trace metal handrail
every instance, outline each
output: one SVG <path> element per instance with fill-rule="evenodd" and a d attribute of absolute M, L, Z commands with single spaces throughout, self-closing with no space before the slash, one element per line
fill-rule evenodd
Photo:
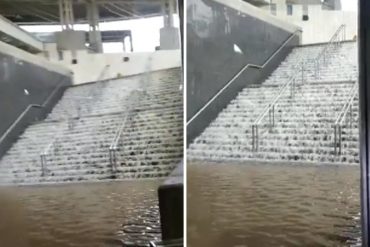
<path fill-rule="evenodd" d="M 304 82 L 304 68 L 305 66 L 303 62 L 302 62 L 300 67 L 298 69 L 299 73 L 294 74 L 289 80 L 288 82 L 283 85 L 277 94 L 274 98 L 272 102 L 268 104 L 254 122 L 253 121 L 252 128 L 252 150 L 254 151 L 258 151 L 258 141 L 259 137 L 258 132 L 258 128 L 261 122 L 265 117 L 268 113 L 269 118 L 269 122 L 270 128 L 274 127 L 275 123 L 275 109 L 278 102 L 285 92 L 286 92 L 287 88 L 290 88 L 290 97 L 294 99 L 297 76 L 298 77 L 300 74 L 301 84 L 305 83 Z M 297 69 L 294 69 L 295 72 L 297 72 Z"/>
<path fill-rule="evenodd" d="M 325 46 L 319 54 L 314 61 L 315 65 L 315 78 L 318 78 L 320 74 L 321 64 L 322 62 L 325 66 L 326 65 L 328 60 L 328 52 L 330 48 L 334 46 L 334 48 L 335 48 L 341 44 L 341 42 L 345 40 L 346 27 L 347 26 L 343 24 L 339 26 L 339 27 Z"/>
<path fill-rule="evenodd" d="M 117 151 L 119 151 L 119 144 L 122 134 L 124 130 L 127 125 L 127 122 L 134 118 L 134 113 L 136 113 L 139 109 L 141 107 L 136 104 L 141 95 L 146 93 L 145 89 L 144 91 L 140 91 L 136 89 L 136 90 L 133 91 L 129 97 L 133 97 L 130 104 L 125 116 L 122 122 L 117 129 L 114 137 L 109 148 L 109 159 L 111 167 L 113 173 L 115 173 L 118 171 L 117 160 Z"/>
<path fill-rule="evenodd" d="M 31 104 L 26 107 L 26 108 L 17 118 L 12 124 L 0 138 L 0 145 L 8 138 L 11 133 L 17 126 L 27 114 L 30 110 L 34 108 L 43 109 L 47 106 L 56 93 L 60 90 L 60 88 L 66 85 L 66 81 L 64 79 L 52 92 L 49 96 L 43 103 L 42 105 L 38 104 Z"/>
<path fill-rule="evenodd" d="M 350 128 L 352 128 L 353 120 L 353 106 L 354 100 L 358 92 L 358 85 L 356 81 L 351 89 L 348 95 L 348 98 L 345 104 L 342 108 L 333 126 L 334 130 L 334 154 L 337 155 L 341 155 L 342 151 L 342 128 L 343 128 L 345 123 L 344 123 L 348 118 L 347 119 L 348 113 L 350 118 L 349 117 Z"/>
<path fill-rule="evenodd" d="M 40 154 L 41 164 L 42 173 L 41 176 L 45 176 L 47 172 L 47 158 L 52 147 L 55 148 L 54 143 L 55 142 L 51 142 L 44 151 Z"/>
<path fill-rule="evenodd" d="M 285 92 L 286 92 L 287 88 L 290 88 L 290 97 L 294 98 L 297 77 L 300 76 L 301 78 L 301 83 L 304 84 L 305 74 L 305 67 L 306 63 L 311 63 L 311 60 L 307 60 L 306 62 L 302 60 L 297 66 L 299 66 L 298 68 L 296 67 L 293 69 L 294 73 L 289 79 L 281 88 L 278 93 L 274 98 L 271 103 L 268 104 L 264 109 L 258 116 L 252 125 L 252 151 L 258 151 L 259 145 L 259 135 L 258 128 L 264 118 L 268 115 L 269 117 L 269 124 L 270 128 L 274 127 L 275 123 L 275 109 L 278 102 Z M 337 40 L 341 32 L 345 33 L 345 25 L 341 25 L 336 31 L 330 40 L 321 51 L 313 60 L 315 64 L 319 63 L 322 56 L 326 64 L 327 58 L 325 54 L 328 52 L 328 48 L 335 42 L 341 43 Z M 345 37 L 342 33 L 342 37 L 345 38 Z M 337 47 L 336 45 L 333 47 Z M 315 73 L 316 75 L 316 68 Z"/>
<path fill-rule="evenodd" d="M 294 31 L 289 37 L 272 55 L 261 65 L 254 64 L 250 63 L 244 66 L 237 74 L 232 77 L 230 81 L 221 88 L 204 106 L 186 123 L 188 125 L 198 117 L 213 101 L 221 95 L 221 93 L 227 89 L 243 72 L 249 68 L 264 69 L 271 60 L 275 58 L 275 56 L 294 38 L 295 38 L 297 33 L 301 33 L 303 31 L 299 30 Z"/>
<path fill-rule="evenodd" d="M 4 142 L 5 140 L 12 131 L 19 123 L 29 111 L 33 108 L 37 108 L 42 109 L 43 107 L 42 105 L 36 104 L 29 104 L 26 109 L 21 113 L 13 123 L 1 137 L 0 139 L 0 143 Z"/>
<path fill-rule="evenodd" d="M 42 172 L 42 176 L 45 176 L 47 171 L 47 158 L 50 154 L 51 148 L 54 147 L 55 149 L 55 144 L 59 139 L 59 138 L 61 134 L 60 132 L 58 136 L 51 141 L 41 153 L 40 156 L 41 166 Z M 98 82 L 103 81 L 104 76 L 108 69 L 109 69 L 110 65 L 106 65 L 102 70 L 100 73 L 96 82 Z M 74 126 L 74 121 L 75 117 L 71 116 L 73 117 L 68 117 L 67 121 L 68 129 L 72 129 Z M 63 99 L 86 99 L 90 100 L 94 98 L 93 97 L 75 96 L 68 96 Z M 77 119 L 81 118 L 80 117 L 80 113 L 78 110 L 77 115 Z"/>
<path fill-rule="evenodd" d="M 104 66 L 96 81 L 98 82 L 103 80 L 104 77 L 106 72 L 107 72 L 110 67 L 109 63 L 108 65 Z"/>
<path fill-rule="evenodd" d="M 112 171 L 112 172 L 116 173 L 118 169 L 117 164 L 117 153 L 118 149 L 119 141 L 123 132 L 123 131 L 125 128 L 129 119 L 131 119 L 132 112 L 131 110 L 127 112 L 124 119 L 119 127 L 109 148 L 109 159 Z"/>
<path fill-rule="evenodd" d="M 131 121 L 134 117 L 134 113 L 137 113 L 140 109 L 142 101 L 139 101 L 142 96 L 146 96 L 147 92 L 148 83 L 150 80 L 152 68 L 151 66 L 152 62 L 152 57 L 151 55 L 146 64 L 145 77 L 146 82 L 144 81 L 140 81 L 141 89 L 136 89 L 130 94 L 129 99 L 129 107 L 125 117 L 121 124 L 116 131 L 115 137 L 113 139 L 109 148 L 109 159 L 112 171 L 114 173 L 118 172 L 117 159 L 117 151 L 119 151 L 119 144 L 121 137 L 126 125 L 129 120 Z M 134 99 L 130 99 L 131 96 Z"/>

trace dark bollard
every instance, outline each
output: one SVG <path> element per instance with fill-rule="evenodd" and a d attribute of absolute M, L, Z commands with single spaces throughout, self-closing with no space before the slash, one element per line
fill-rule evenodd
<path fill-rule="evenodd" d="M 158 191 L 160 214 L 161 225 L 162 231 L 162 237 L 163 241 L 183 239 L 183 174 L 183 162 L 181 162 L 166 181 L 159 187 Z"/>

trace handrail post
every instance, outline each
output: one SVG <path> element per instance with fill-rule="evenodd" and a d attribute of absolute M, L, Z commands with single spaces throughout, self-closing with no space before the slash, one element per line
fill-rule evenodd
<path fill-rule="evenodd" d="M 339 155 L 341 155 L 342 151 L 342 126 L 339 126 Z"/>
<path fill-rule="evenodd" d="M 269 127 L 272 128 L 272 112 L 270 107 L 269 112 Z"/>
<path fill-rule="evenodd" d="M 117 172 L 117 163 L 116 150 L 118 149 L 113 149 L 113 153 L 112 156 L 113 154 L 113 159 L 112 168 L 114 173 Z"/>
<path fill-rule="evenodd" d="M 301 72 L 302 74 L 301 73 L 302 79 L 302 86 L 304 83 L 304 63 L 302 60 L 301 65 Z"/>
<path fill-rule="evenodd" d="M 275 125 L 275 105 L 273 105 L 272 110 L 272 127 L 276 126 Z"/>
<path fill-rule="evenodd" d="M 46 156 L 44 153 L 40 155 L 41 161 L 41 176 L 45 176 L 46 174 Z"/>
<path fill-rule="evenodd" d="M 353 105 L 351 102 L 350 109 L 350 128 L 352 129 L 353 116 L 352 113 L 353 115 L 353 110 L 352 105 Z"/>
<path fill-rule="evenodd" d="M 257 151 L 259 147 L 259 138 L 258 127 L 261 122 L 265 120 L 266 117 L 268 117 L 268 127 L 273 128 L 275 125 L 275 107 L 277 104 L 279 99 L 283 97 L 289 97 L 293 100 L 295 97 L 296 85 L 301 79 L 302 86 L 305 82 L 305 65 L 308 61 L 312 67 L 313 65 L 314 72 L 314 76 L 316 79 L 320 77 L 321 73 L 321 65 L 327 65 L 331 57 L 330 51 L 334 49 L 340 45 L 340 39 L 342 34 L 343 36 L 344 25 L 341 25 L 336 31 L 329 41 L 321 50 L 317 56 L 313 59 L 305 60 L 300 60 L 294 68 L 298 73 L 291 75 L 289 80 L 282 86 L 278 94 L 274 98 L 263 110 L 258 116 L 252 126 L 252 149 Z M 339 139 L 338 141 L 338 131 L 341 131 L 338 126 L 334 126 L 335 137 L 334 150 L 335 154 L 337 151 Z M 262 127 L 266 127 L 263 124 Z M 193 117 L 190 121 L 192 121 Z"/>
<path fill-rule="evenodd" d="M 337 127 L 338 127 L 336 123 L 334 126 L 334 154 L 337 155 L 337 144 L 338 146 L 337 139 Z"/>
<path fill-rule="evenodd" d="M 258 128 L 258 125 L 256 125 L 256 152 L 258 152 L 259 144 Z"/>
<path fill-rule="evenodd" d="M 344 24 L 343 29 L 343 41 L 345 41 L 346 37 L 346 27 Z"/>
<path fill-rule="evenodd" d="M 254 145 L 255 141 L 255 126 L 256 125 L 252 124 L 252 151 L 255 151 L 255 143 Z"/>

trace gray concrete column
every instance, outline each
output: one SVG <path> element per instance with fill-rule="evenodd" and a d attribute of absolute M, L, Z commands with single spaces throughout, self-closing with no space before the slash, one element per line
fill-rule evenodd
<path fill-rule="evenodd" d="M 74 28 L 74 22 L 73 5 L 72 0 L 59 0 L 59 8 L 60 22 L 63 30 L 73 30 Z"/>
<path fill-rule="evenodd" d="M 73 0 L 59 0 L 59 4 L 60 22 L 62 27 L 62 31 L 55 33 L 58 52 L 59 51 L 69 50 L 72 51 L 72 57 L 75 58 L 76 56 L 76 51 L 79 50 L 86 49 L 85 42 L 86 44 L 85 32 L 81 31 L 75 31 L 74 28 Z"/>
<path fill-rule="evenodd" d="M 173 15 L 175 12 L 175 0 L 164 0 L 163 3 L 163 9 L 164 23 L 164 27 L 172 27 L 174 26 L 174 22 Z"/>
<path fill-rule="evenodd" d="M 89 25 L 89 39 L 90 49 L 98 53 L 99 53 L 103 52 L 103 48 L 102 41 L 101 33 L 99 27 L 99 9 L 96 0 L 87 0 L 86 2 L 87 18 Z"/>
<path fill-rule="evenodd" d="M 175 27 L 174 26 L 174 20 L 173 16 L 176 11 L 176 0 L 163 0 L 163 4 L 162 7 L 163 9 L 164 27 L 160 29 L 160 49 L 163 50 L 167 50 L 180 49 L 179 29 Z"/>

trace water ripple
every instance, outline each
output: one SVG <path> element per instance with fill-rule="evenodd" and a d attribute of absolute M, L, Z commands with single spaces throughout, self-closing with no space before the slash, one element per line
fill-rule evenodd
<path fill-rule="evenodd" d="M 188 246 L 296 246 L 345 246 L 358 245 L 360 241 L 360 197 L 359 193 L 360 177 L 359 167 L 322 166 L 318 167 L 286 165 L 221 164 L 194 162 L 188 165 Z"/>
<path fill-rule="evenodd" d="M 136 247 L 160 238 L 159 215 L 157 196 L 156 190 L 162 181 L 131 181 L 104 183 L 45 186 L 8 188 L 5 193 L 12 195 L 6 201 L 11 201 L 9 208 L 15 207 L 21 210 L 15 215 L 23 215 L 14 223 L 18 239 L 22 239 L 22 243 L 14 245 L 15 237 L 9 240 L 4 234 L 0 234 L 0 246 L 35 247 L 65 247 L 69 246 L 82 247 L 122 246 L 122 243 L 132 242 Z M 2 207 L 1 213 L 11 212 L 11 209 L 7 210 Z M 5 221 L 1 221 L 0 228 L 5 225 Z"/>

